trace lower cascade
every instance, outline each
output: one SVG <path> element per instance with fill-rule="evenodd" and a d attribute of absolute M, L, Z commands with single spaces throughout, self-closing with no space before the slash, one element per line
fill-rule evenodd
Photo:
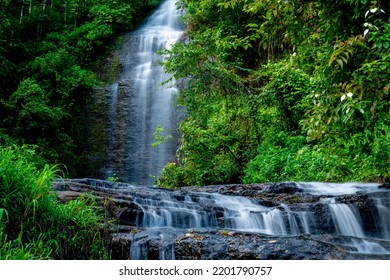
<path fill-rule="evenodd" d="M 187 187 L 177 190 L 163 189 L 89 179 L 74 179 L 58 182 L 55 187 L 58 194 L 69 192 L 91 192 L 102 199 L 108 196 L 112 202 L 111 212 L 117 220 L 118 226 L 113 235 L 113 257 L 120 259 L 135 259 L 139 260 L 154 259 L 390 259 L 390 190 L 388 185 L 355 183 L 341 184 L 315 183 L 283 183 L 240 185 L 229 185 L 198 187 Z"/>

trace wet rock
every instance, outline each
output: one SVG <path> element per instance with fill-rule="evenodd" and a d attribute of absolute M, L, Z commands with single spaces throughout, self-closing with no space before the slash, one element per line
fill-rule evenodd
<path fill-rule="evenodd" d="M 226 236 L 214 232 L 208 233 L 196 233 L 197 239 L 187 238 L 176 240 L 175 249 L 176 259 L 188 260 L 192 259 L 203 260 L 292 260 L 318 260 L 361 259 L 390 259 L 389 255 L 380 255 L 370 256 L 346 251 L 344 247 L 338 246 L 336 242 L 342 242 L 345 240 L 335 240 L 331 235 L 316 236 L 306 235 L 291 237 L 271 237 L 249 234 L 237 234 L 233 236 Z"/>
<path fill-rule="evenodd" d="M 390 258 L 390 192 L 359 193 L 342 195 L 314 195 L 303 192 L 293 183 L 285 183 L 242 185 L 224 185 L 201 187 L 188 187 L 177 190 L 171 190 L 143 187 L 137 187 L 122 183 L 117 183 L 91 179 L 73 179 L 56 182 L 53 189 L 63 197 L 76 198 L 78 193 L 87 192 L 94 194 L 99 204 L 116 220 L 117 224 L 112 230 L 112 247 L 113 257 L 117 259 L 231 259 L 384 259 Z M 336 204 L 342 218 L 337 223 L 334 210 Z M 338 228 L 350 223 L 355 229 L 350 231 Z"/>
<path fill-rule="evenodd" d="M 176 236 L 179 234 L 177 230 L 173 229 L 165 228 L 167 229 L 147 229 L 133 234 L 132 236 L 130 235 L 130 259 L 145 260 L 168 260 L 175 259 L 175 253 L 174 249 Z"/>
<path fill-rule="evenodd" d="M 129 234 L 113 234 L 112 237 L 110 249 L 111 249 L 111 256 L 113 260 L 125 260 L 130 258 L 130 246 L 131 242 L 129 236 Z"/>
<path fill-rule="evenodd" d="M 298 187 L 295 183 L 289 182 L 283 182 L 281 183 L 274 183 L 269 185 L 267 189 L 267 192 L 278 194 L 278 193 L 293 194 L 298 193 L 302 193 L 303 191 L 302 189 Z"/>
<path fill-rule="evenodd" d="M 75 199 L 79 197 L 81 194 L 80 192 L 68 191 L 57 191 L 55 193 L 58 199 L 62 201 L 70 201 Z"/>
<path fill-rule="evenodd" d="M 313 219 L 315 224 L 313 228 L 315 234 L 324 234 L 326 233 L 331 234 L 335 234 L 336 230 L 331 213 L 327 204 L 319 203 L 314 204 L 310 205 L 310 212 L 313 213 L 314 218 Z"/>
<path fill-rule="evenodd" d="M 387 183 L 384 183 L 378 187 L 381 189 L 390 189 L 390 182 L 385 182 Z"/>

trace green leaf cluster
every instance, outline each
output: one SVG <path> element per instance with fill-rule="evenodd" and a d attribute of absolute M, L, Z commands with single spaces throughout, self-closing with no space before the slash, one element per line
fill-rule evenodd
<path fill-rule="evenodd" d="M 0 0 L 0 144 L 6 145 L 17 144 L 32 144 L 37 146 L 37 152 L 51 163 L 63 163 L 72 177 L 76 176 L 82 163 L 85 114 L 85 107 L 94 86 L 98 85 L 102 61 L 119 36 L 125 31 L 132 29 L 158 1 L 122 0 L 118 1 L 98 0 L 72 0 L 12 1 Z"/>
<path fill-rule="evenodd" d="M 63 204 L 59 203 L 51 188 L 53 181 L 58 175 L 58 166 L 51 167 L 46 164 L 41 168 L 42 162 L 36 155 L 34 149 L 26 146 L 21 148 L 15 147 L 0 148 L 0 259 L 93 259 L 110 258 L 107 252 L 102 223 L 104 218 L 94 208 L 93 198 L 88 196 L 81 197 L 71 202 Z"/>
<path fill-rule="evenodd" d="M 306 180 L 338 181 L 357 180 L 386 181 L 390 176 L 390 151 L 387 147 L 390 130 L 389 78 L 389 3 L 385 1 L 338 0 L 334 1 L 262 0 L 205 0 L 201 1 L 183 0 L 182 4 L 187 10 L 185 17 L 188 25 L 187 40 L 179 43 L 168 53 L 169 57 L 165 65 L 167 71 L 172 73 L 182 88 L 180 92 L 179 103 L 187 109 L 187 116 L 180 126 L 181 142 L 176 163 L 167 165 L 160 177 L 158 183 L 172 187 L 197 184 Z"/>

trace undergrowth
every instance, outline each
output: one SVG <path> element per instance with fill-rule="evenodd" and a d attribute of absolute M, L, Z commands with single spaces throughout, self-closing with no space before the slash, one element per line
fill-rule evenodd
<path fill-rule="evenodd" d="M 40 169 L 41 163 L 36 157 L 33 149 L 26 147 L 8 147 L 0 149 L 0 259 L 6 260 L 15 259 L 19 260 L 34 259 L 106 259 L 110 257 L 106 247 L 107 233 L 103 226 L 104 219 L 102 214 L 97 211 L 93 197 L 87 194 L 81 196 L 76 200 L 66 203 L 60 203 L 51 189 L 51 184 L 58 175 L 58 166 L 45 165 Z"/>

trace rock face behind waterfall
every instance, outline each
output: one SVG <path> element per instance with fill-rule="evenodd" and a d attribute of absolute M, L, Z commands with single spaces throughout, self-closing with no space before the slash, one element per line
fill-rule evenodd
<path fill-rule="evenodd" d="M 198 187 L 188 187 L 177 190 L 169 190 L 89 179 L 75 179 L 56 182 L 54 187 L 60 199 L 72 199 L 82 192 L 89 192 L 94 194 L 116 220 L 117 225 L 113 228 L 112 241 L 112 251 L 114 259 L 354 259 L 390 259 L 390 190 L 374 184 L 352 184 L 286 183 L 242 185 L 229 185 Z"/>

